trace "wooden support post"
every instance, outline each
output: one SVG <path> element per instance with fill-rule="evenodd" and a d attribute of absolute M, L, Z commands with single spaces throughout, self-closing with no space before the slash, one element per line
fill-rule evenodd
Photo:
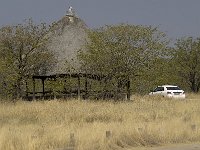
<path fill-rule="evenodd" d="M 42 79 L 42 96 L 44 99 L 45 93 L 45 87 L 44 83 L 45 79 L 43 77 Z"/>
<path fill-rule="evenodd" d="M 78 74 L 78 100 L 82 99 L 81 98 L 80 83 L 80 76 Z"/>
<path fill-rule="evenodd" d="M 26 98 L 28 98 L 28 84 L 26 79 Z"/>
<path fill-rule="evenodd" d="M 67 90 L 67 82 L 65 78 L 64 80 L 64 92 L 68 91 Z"/>
<path fill-rule="evenodd" d="M 72 98 L 72 83 L 71 78 L 71 74 L 70 72 L 69 79 L 69 86 L 70 98 Z"/>
<path fill-rule="evenodd" d="M 33 100 L 35 100 L 35 78 L 33 78 Z"/>
<path fill-rule="evenodd" d="M 75 138 L 74 133 L 71 133 L 70 136 L 70 147 L 73 147 L 74 149 L 75 145 Z"/>
<path fill-rule="evenodd" d="M 66 148 L 62 149 L 63 150 L 75 150 L 76 148 L 76 143 L 74 133 L 71 133 L 70 136 L 69 143 Z M 61 150 L 61 149 L 60 148 L 60 150 Z"/>
<path fill-rule="evenodd" d="M 130 100 L 131 93 L 130 86 L 130 79 L 128 79 L 127 84 L 127 100 Z"/>
<path fill-rule="evenodd" d="M 106 131 L 106 137 L 107 139 L 111 138 L 111 131 Z"/>
<path fill-rule="evenodd" d="M 86 74 L 85 81 L 85 99 L 89 98 L 88 97 L 88 83 L 87 76 Z"/>

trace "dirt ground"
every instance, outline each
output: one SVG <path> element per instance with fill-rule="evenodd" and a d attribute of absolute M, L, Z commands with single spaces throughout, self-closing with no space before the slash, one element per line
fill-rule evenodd
<path fill-rule="evenodd" d="M 148 147 L 144 148 L 138 148 L 128 149 L 131 150 L 200 150 L 200 143 L 198 144 L 188 144 L 176 145 L 166 146 L 151 148 Z"/>

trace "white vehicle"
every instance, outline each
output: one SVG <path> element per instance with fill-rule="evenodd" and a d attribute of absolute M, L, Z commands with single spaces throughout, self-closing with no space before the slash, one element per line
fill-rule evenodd
<path fill-rule="evenodd" d="M 185 92 L 178 87 L 179 86 L 169 85 L 161 85 L 163 86 L 159 86 L 149 93 L 149 95 L 161 95 L 165 97 L 174 98 L 180 98 L 184 99 L 185 97 Z"/>

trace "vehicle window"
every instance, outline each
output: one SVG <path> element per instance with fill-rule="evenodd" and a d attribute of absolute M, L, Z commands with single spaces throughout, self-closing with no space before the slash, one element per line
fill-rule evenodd
<path fill-rule="evenodd" d="M 166 87 L 168 91 L 169 90 L 182 90 L 178 87 Z"/>
<path fill-rule="evenodd" d="M 153 91 L 155 92 L 160 91 L 164 91 L 164 87 L 158 87 Z"/>

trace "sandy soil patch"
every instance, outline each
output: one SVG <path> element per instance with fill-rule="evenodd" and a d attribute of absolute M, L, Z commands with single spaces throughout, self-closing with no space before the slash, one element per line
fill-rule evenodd
<path fill-rule="evenodd" d="M 176 145 L 166 146 L 151 148 L 148 147 L 144 148 L 134 148 L 129 150 L 200 150 L 200 144 L 183 144 L 181 145 Z"/>

